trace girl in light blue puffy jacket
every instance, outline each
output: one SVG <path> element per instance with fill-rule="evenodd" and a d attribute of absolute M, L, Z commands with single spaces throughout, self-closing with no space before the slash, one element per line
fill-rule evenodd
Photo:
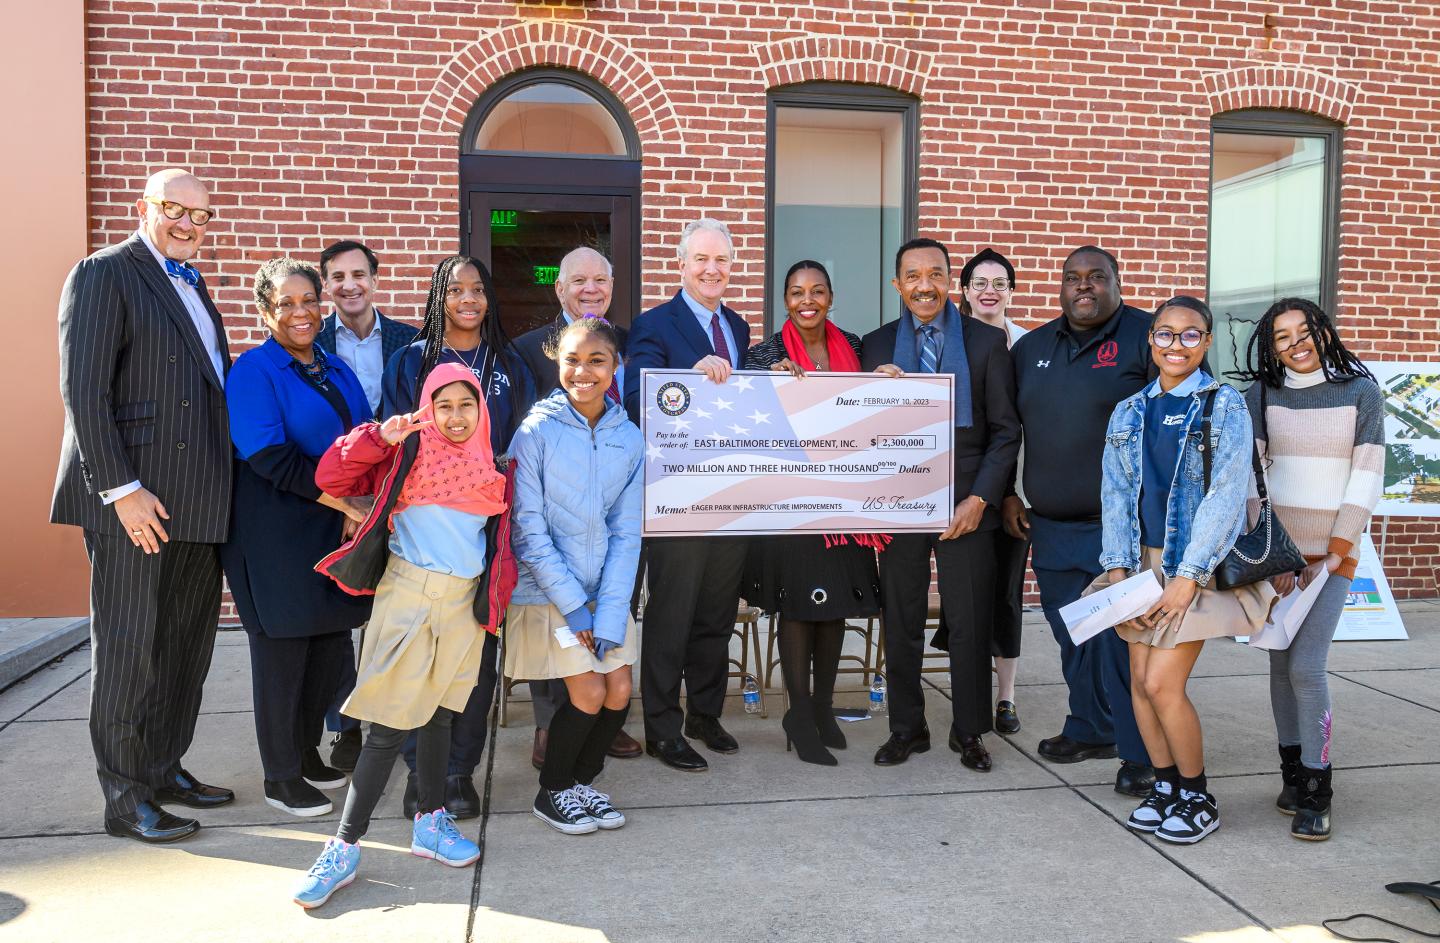
<path fill-rule="evenodd" d="M 560 389 L 535 405 L 512 439 L 515 485 L 512 515 L 513 544 L 520 577 L 511 601 L 505 633 L 505 675 L 530 680 L 564 678 L 570 701 L 554 713 L 533 811 L 538 818 L 568 835 L 622 827 L 626 818 L 592 784 L 602 768 L 606 752 L 627 717 L 631 692 L 631 668 L 639 650 L 629 604 L 639 563 L 643 478 L 641 434 L 620 405 L 615 384 L 619 344 L 615 330 L 601 318 L 577 318 L 554 338 L 545 352 L 558 364 Z"/>

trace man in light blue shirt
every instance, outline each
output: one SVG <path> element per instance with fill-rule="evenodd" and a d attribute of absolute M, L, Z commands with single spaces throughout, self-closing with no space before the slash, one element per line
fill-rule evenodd
<path fill-rule="evenodd" d="M 415 328 L 384 316 L 373 304 L 378 284 L 378 258 L 368 246 L 355 240 L 342 240 L 326 248 L 320 255 L 319 266 L 321 276 L 335 309 L 325 320 L 316 342 L 328 353 L 337 356 L 357 374 L 373 412 L 378 416 L 382 398 L 382 377 L 386 363 L 395 352 L 409 345 L 418 333 Z"/>

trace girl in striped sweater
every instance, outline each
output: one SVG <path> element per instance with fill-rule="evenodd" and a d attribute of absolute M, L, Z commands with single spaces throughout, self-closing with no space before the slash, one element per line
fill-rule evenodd
<path fill-rule="evenodd" d="M 1248 346 L 1246 378 L 1255 381 L 1246 395 L 1276 514 L 1309 564 L 1298 576 L 1288 574 L 1271 581 L 1282 595 L 1328 573 L 1327 581 L 1288 649 L 1270 652 L 1271 697 L 1279 740 L 1283 787 L 1276 804 L 1283 813 L 1295 816 L 1290 832 L 1297 838 L 1318 841 L 1329 838 L 1331 796 L 1331 709 L 1326 670 L 1327 656 L 1357 565 L 1357 546 L 1381 492 L 1384 465 L 1383 396 L 1371 373 L 1345 348 L 1328 316 L 1312 301 L 1288 298 L 1275 302 L 1263 315 Z"/>

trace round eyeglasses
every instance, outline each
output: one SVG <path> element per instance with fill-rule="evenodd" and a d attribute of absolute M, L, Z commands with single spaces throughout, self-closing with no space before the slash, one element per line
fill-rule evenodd
<path fill-rule="evenodd" d="M 1187 329 L 1179 333 L 1166 329 L 1161 329 L 1150 332 L 1150 338 L 1153 345 L 1160 349 L 1169 349 L 1178 337 L 1182 347 L 1192 349 L 1199 346 L 1210 332 L 1193 329 Z"/>
<path fill-rule="evenodd" d="M 998 277 L 989 279 L 982 277 L 972 277 L 968 285 L 969 288 L 975 291 L 984 291 L 988 288 L 992 288 L 996 291 L 1003 292 L 1009 290 L 1012 286 L 1010 280 L 1005 277 Z"/>
<path fill-rule="evenodd" d="M 196 226 L 203 226 L 213 219 L 215 214 L 212 210 L 199 208 L 189 208 L 177 202 L 164 200 L 151 196 L 145 196 L 142 201 L 158 206 L 165 217 L 172 220 L 178 220 L 187 213 L 192 224 Z"/>

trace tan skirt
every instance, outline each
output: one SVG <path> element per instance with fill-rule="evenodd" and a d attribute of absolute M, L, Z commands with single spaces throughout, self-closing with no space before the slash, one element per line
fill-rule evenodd
<path fill-rule="evenodd" d="M 603 674 L 634 664 L 638 655 L 638 629 L 633 619 L 629 619 L 624 644 L 607 652 L 604 660 L 597 660 L 592 652 L 580 644 L 562 649 L 554 634 L 555 629 L 566 625 L 564 616 L 553 604 L 533 605 L 512 605 L 507 611 L 504 639 L 505 655 L 505 676 L 514 679 L 539 680 L 569 677 L 592 671 Z"/>
<path fill-rule="evenodd" d="M 1164 628 L 1149 630 L 1115 626 L 1116 633 L 1125 641 L 1144 644 L 1157 648 L 1170 649 L 1181 643 L 1220 637 L 1246 636 L 1254 634 L 1265 624 L 1277 595 L 1267 580 L 1259 583 L 1227 590 L 1200 587 L 1186 612 L 1178 622 Z M 1161 567 L 1162 550 L 1151 547 L 1142 547 L 1141 570 L 1152 569 L 1163 587 L 1169 583 Z M 1102 574 L 1091 585 L 1086 594 L 1109 585 L 1107 575 Z"/>
<path fill-rule="evenodd" d="M 363 637 L 355 688 L 341 709 L 345 715 L 400 730 L 416 729 L 429 721 L 439 706 L 462 713 L 478 680 L 485 634 L 474 618 L 472 603 L 478 580 L 460 578 L 419 568 L 392 554 L 377 589 L 371 617 Z"/>

